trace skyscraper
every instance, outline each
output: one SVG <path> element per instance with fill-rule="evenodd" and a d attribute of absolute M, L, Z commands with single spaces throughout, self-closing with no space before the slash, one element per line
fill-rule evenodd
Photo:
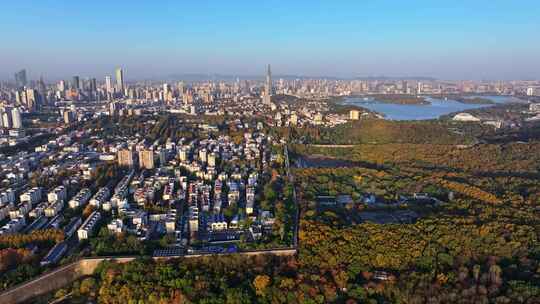
<path fill-rule="evenodd" d="M 12 110 L 10 107 L 6 107 L 5 109 L 4 107 L 4 111 L 2 114 L 2 126 L 5 128 L 11 128 L 12 126 Z"/>
<path fill-rule="evenodd" d="M 170 90 L 170 88 L 169 84 L 165 83 L 163 85 L 163 92 L 164 98 L 166 101 Z"/>
<path fill-rule="evenodd" d="M 271 103 L 272 87 L 272 82 L 271 69 L 270 64 L 268 64 L 267 69 L 266 79 L 265 86 L 265 90 L 263 98 L 264 103 Z"/>
<path fill-rule="evenodd" d="M 40 78 L 38 82 L 38 95 L 39 103 L 42 105 L 47 104 L 47 96 L 46 87 L 43 78 L 43 76 L 40 76 Z"/>
<path fill-rule="evenodd" d="M 38 90 L 40 94 L 44 94 L 46 90 L 46 88 L 43 78 L 43 76 L 40 76 L 40 78 L 38 82 Z"/>
<path fill-rule="evenodd" d="M 71 86 L 72 90 L 73 89 L 79 90 L 80 88 L 80 81 L 79 76 L 73 76 Z"/>
<path fill-rule="evenodd" d="M 26 89 L 25 93 L 26 97 L 26 106 L 29 111 L 32 112 L 38 109 L 39 106 L 38 101 L 38 92 L 34 89 Z"/>
<path fill-rule="evenodd" d="M 0 128 L 3 128 L 4 126 L 3 119 L 2 119 L 5 112 L 5 108 L 4 107 L 0 107 Z"/>
<path fill-rule="evenodd" d="M 111 76 L 107 76 L 105 77 L 106 89 L 107 93 L 112 94 L 113 89 L 112 86 L 112 81 Z"/>
<path fill-rule="evenodd" d="M 89 88 L 91 92 L 95 92 L 97 89 L 97 83 L 96 78 L 92 78 L 90 79 Z"/>
<path fill-rule="evenodd" d="M 15 107 L 14 109 L 13 107 L 11 114 L 12 120 L 12 124 L 13 128 L 22 128 L 22 123 L 21 114 L 19 108 Z"/>
<path fill-rule="evenodd" d="M 27 82 L 27 77 L 25 68 L 15 73 L 15 78 L 16 86 L 18 87 L 22 87 L 26 86 Z"/>
<path fill-rule="evenodd" d="M 58 90 L 62 92 L 64 92 L 66 89 L 66 85 L 64 80 L 60 80 L 57 86 Z"/>
<path fill-rule="evenodd" d="M 124 91 L 124 83 L 123 72 L 122 68 L 117 68 L 115 72 L 116 76 L 116 83 L 118 91 L 123 95 Z"/>
<path fill-rule="evenodd" d="M 267 94 L 270 95 L 272 95 L 272 82 L 271 67 L 269 63 L 267 67 L 266 84 L 265 89 Z"/>

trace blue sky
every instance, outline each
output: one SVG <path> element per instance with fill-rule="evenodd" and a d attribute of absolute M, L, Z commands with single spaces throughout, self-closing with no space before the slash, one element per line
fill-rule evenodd
<path fill-rule="evenodd" d="M 540 78 L 540 0 L 400 1 L 377 0 L 303 1 L 239 1 L 122 1 L 1 0 L 0 19 L 2 41 L 0 45 L 0 79 L 11 78 L 15 70 L 26 68 L 33 79 L 42 74 L 48 79 L 66 78 L 77 75 L 101 78 L 112 73 L 116 66 L 124 66 L 127 79 L 165 76 L 170 74 L 195 73 L 217 73 L 237 75 L 263 74 L 265 63 L 271 63 L 274 73 L 317 76 L 429 76 L 445 79 L 511 79 Z"/>

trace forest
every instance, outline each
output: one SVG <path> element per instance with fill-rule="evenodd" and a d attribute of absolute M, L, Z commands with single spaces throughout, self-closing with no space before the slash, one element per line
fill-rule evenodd
<path fill-rule="evenodd" d="M 399 143 L 426 144 L 451 144 L 449 145 L 461 144 L 465 145 L 475 143 L 477 137 L 493 133 L 493 129 L 477 124 L 466 124 L 449 121 L 391 121 L 380 119 L 367 118 L 339 125 L 335 127 L 319 127 L 287 128 L 275 129 L 274 132 L 287 139 L 291 142 L 306 144 L 342 144 L 346 145 L 355 144 L 376 144 Z"/>
<path fill-rule="evenodd" d="M 43 269 L 39 267 L 40 256 L 44 254 L 39 255 L 33 254 L 33 250 L 45 252 L 55 244 L 64 240 L 64 234 L 61 230 L 53 229 L 42 230 L 34 231 L 28 234 L 16 234 L 0 236 L 0 291 L 25 281 L 39 274 Z M 31 248 L 35 245 L 35 249 Z"/>

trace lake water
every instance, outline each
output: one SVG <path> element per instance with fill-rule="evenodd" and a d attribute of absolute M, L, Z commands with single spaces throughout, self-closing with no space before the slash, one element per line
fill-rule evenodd
<path fill-rule="evenodd" d="M 393 104 L 380 102 L 369 96 L 366 101 L 364 98 L 346 98 L 343 104 L 357 105 L 379 113 L 384 114 L 386 119 L 395 120 L 421 120 L 436 119 L 442 116 L 450 113 L 479 108 L 493 106 L 494 104 L 466 104 L 451 100 L 438 99 L 427 97 L 425 99 L 432 104 L 420 105 L 411 105 Z M 514 102 L 519 102 L 520 100 L 514 97 L 508 96 L 480 96 L 490 99 L 495 102 L 495 104 Z"/>

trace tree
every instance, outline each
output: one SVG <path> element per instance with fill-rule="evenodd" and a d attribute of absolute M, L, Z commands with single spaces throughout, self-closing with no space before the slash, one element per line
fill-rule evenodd
<path fill-rule="evenodd" d="M 266 289 L 270 283 L 270 277 L 266 275 L 257 275 L 253 281 L 253 285 L 255 288 L 256 293 L 259 297 L 260 296 L 264 295 Z"/>
<path fill-rule="evenodd" d="M 95 279 L 90 277 L 91 278 L 86 278 L 81 282 L 80 287 L 79 289 L 81 294 L 85 295 L 89 295 L 94 294 L 97 288 L 96 280 Z"/>

